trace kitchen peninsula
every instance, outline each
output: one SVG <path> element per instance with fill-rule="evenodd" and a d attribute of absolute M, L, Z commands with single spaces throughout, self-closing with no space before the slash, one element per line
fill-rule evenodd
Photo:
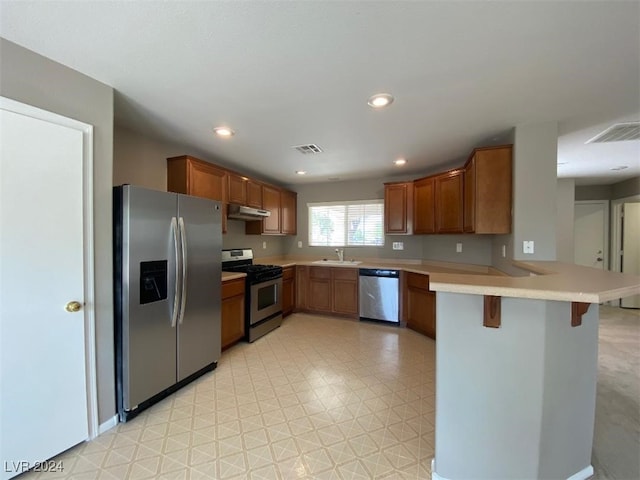
<path fill-rule="evenodd" d="M 350 268 L 382 266 L 429 276 L 429 288 L 436 293 L 437 340 L 436 345 L 436 439 L 433 478 L 437 480 L 480 478 L 522 478 L 587 479 L 594 473 L 591 464 L 595 408 L 598 338 L 598 303 L 640 293 L 640 277 L 556 262 L 512 262 L 522 272 L 522 276 L 501 275 L 490 267 L 446 264 L 435 262 L 394 262 L 386 260 L 366 260 L 358 265 L 342 265 L 334 268 Z M 313 265 L 313 260 L 270 258 L 269 262 L 289 266 Z"/>

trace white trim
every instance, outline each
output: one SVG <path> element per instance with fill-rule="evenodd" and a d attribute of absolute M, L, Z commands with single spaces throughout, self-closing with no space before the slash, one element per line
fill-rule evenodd
<path fill-rule="evenodd" d="M 590 465 L 583 469 L 578 472 L 567 478 L 567 480 L 585 480 L 591 478 L 594 474 L 594 468 Z M 434 470 L 435 462 L 435 457 L 431 461 L 431 470 L 432 474 L 431 476 L 432 480 L 449 480 L 437 474 Z"/>
<path fill-rule="evenodd" d="M 612 260 L 610 270 L 616 272 L 621 272 L 622 268 L 620 256 L 620 251 L 622 240 L 622 209 L 624 203 L 631 203 L 640 202 L 640 194 L 612 200 L 610 209 L 611 211 L 611 256 Z M 614 306 L 620 306 L 621 299 L 609 301 L 609 303 Z"/>
<path fill-rule="evenodd" d="M 383 204 L 385 199 L 370 199 L 368 200 L 341 201 L 321 202 L 308 202 L 307 207 L 327 206 L 344 205 L 349 205 L 358 204 L 356 205 L 365 204 Z"/>
<path fill-rule="evenodd" d="M 610 209 L 610 200 L 583 200 L 581 201 L 574 201 L 574 210 L 576 205 L 593 204 L 602 205 L 604 208 L 604 245 L 603 250 L 604 266 L 604 270 L 609 270 L 609 261 L 610 257 L 609 252 L 610 238 L 611 234 L 610 215 L 609 211 Z M 575 225 L 575 218 L 574 223 Z"/>
<path fill-rule="evenodd" d="M 590 465 L 583 469 L 568 478 L 567 480 L 585 480 L 590 478 L 594 475 L 594 471 L 593 467 Z"/>
<path fill-rule="evenodd" d="M 95 330 L 95 277 L 93 183 L 93 126 L 76 120 L 4 97 L 0 95 L 0 108 L 18 114 L 64 126 L 82 132 L 83 142 L 83 205 L 84 279 L 84 289 L 85 355 L 87 398 L 87 417 L 89 439 L 93 439 L 99 434 L 98 419 L 97 388 L 97 362 L 95 345 L 96 341 Z"/>
<path fill-rule="evenodd" d="M 105 422 L 101 424 L 100 425 L 98 429 L 98 435 L 100 435 L 104 433 L 114 427 L 119 423 L 119 419 L 118 415 L 115 415 L 109 419 Z"/>

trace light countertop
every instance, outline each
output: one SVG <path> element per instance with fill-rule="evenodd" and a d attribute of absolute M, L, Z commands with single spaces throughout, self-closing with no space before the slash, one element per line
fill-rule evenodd
<path fill-rule="evenodd" d="M 246 277 L 246 273 L 232 272 L 224 272 L 223 270 L 222 275 L 222 280 L 223 282 L 232 280 Z"/>
<path fill-rule="evenodd" d="M 548 300 L 599 303 L 633 295 L 640 294 L 640 276 L 623 274 L 554 261 L 513 261 L 513 266 L 531 273 L 525 276 L 509 276 L 489 266 L 430 261 L 389 259 L 364 259 L 361 264 L 325 265 L 340 268 L 392 268 L 415 273 L 429 275 L 430 289 L 434 291 Z M 313 259 L 288 257 L 270 257 L 253 260 L 257 263 L 266 263 L 289 267 L 297 265 L 319 266 Z"/>

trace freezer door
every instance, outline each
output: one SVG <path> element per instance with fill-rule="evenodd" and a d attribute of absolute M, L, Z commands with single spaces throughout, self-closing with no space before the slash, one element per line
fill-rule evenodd
<path fill-rule="evenodd" d="M 176 328 L 171 325 L 176 285 L 176 258 L 172 220 L 177 210 L 177 195 L 125 185 L 122 189 L 121 235 L 122 239 L 122 264 L 120 296 L 122 300 L 121 317 L 116 328 L 119 345 L 119 387 L 121 394 L 119 400 L 119 410 L 132 410 L 139 404 L 176 383 Z"/>
<path fill-rule="evenodd" d="M 221 250 L 222 246 L 221 209 L 219 202 L 179 194 L 178 218 L 181 234 L 181 241 L 184 246 L 184 267 L 185 280 L 182 297 L 183 306 L 178 321 L 178 382 L 209 365 L 219 360 L 221 348 Z"/>

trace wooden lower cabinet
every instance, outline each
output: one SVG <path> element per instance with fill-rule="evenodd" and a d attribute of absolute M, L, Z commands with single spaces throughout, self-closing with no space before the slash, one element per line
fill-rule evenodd
<path fill-rule="evenodd" d="M 308 284 L 308 289 L 307 306 L 309 310 L 318 312 L 329 313 L 332 311 L 331 304 L 332 306 L 331 269 L 328 267 L 309 267 Z"/>
<path fill-rule="evenodd" d="M 221 312 L 221 345 L 223 350 L 238 342 L 245 336 L 245 279 L 241 278 L 222 282 L 222 289 Z"/>
<path fill-rule="evenodd" d="M 404 275 L 404 288 L 403 297 L 406 326 L 433 339 L 436 339 L 436 293 L 429 290 L 429 279 L 428 275 L 418 274 L 407 272 Z"/>
<path fill-rule="evenodd" d="M 358 298 L 358 269 L 352 268 L 331 268 L 331 276 L 332 280 L 331 285 L 332 290 L 331 294 L 332 302 L 332 313 L 354 316 L 358 316 L 359 307 Z"/>
<path fill-rule="evenodd" d="M 282 304 L 283 318 L 293 313 L 296 303 L 296 271 L 295 267 L 287 267 L 283 269 L 282 296 Z"/>
<path fill-rule="evenodd" d="M 328 314 L 333 314 L 357 318 L 359 305 L 358 300 L 358 269 L 352 268 L 313 266 L 297 266 L 297 297 L 296 306 L 298 310 Z"/>

